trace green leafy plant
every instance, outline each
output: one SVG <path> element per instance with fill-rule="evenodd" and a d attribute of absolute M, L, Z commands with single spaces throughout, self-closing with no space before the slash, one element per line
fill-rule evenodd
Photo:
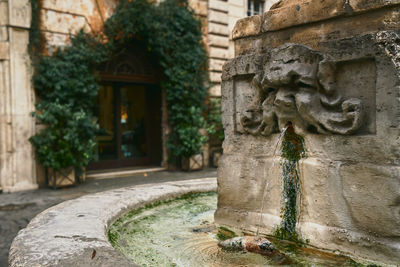
<path fill-rule="evenodd" d="M 175 0 L 167 0 L 157 5 L 144 0 L 127 1 L 122 0 L 113 15 L 105 22 L 104 33 L 99 34 L 102 38 L 82 32 L 75 36 L 71 36 L 71 44 L 63 49 L 59 49 L 52 55 L 37 55 L 41 41 L 40 33 L 37 32 L 40 18 L 37 16 L 32 22 L 31 53 L 35 53 L 34 67 L 35 71 L 33 82 L 39 99 L 34 116 L 46 127 L 30 139 L 36 149 L 39 161 L 45 166 L 58 170 L 69 166 L 82 167 L 87 165 L 93 156 L 97 127 L 94 121 L 93 106 L 99 87 L 95 74 L 96 68 L 115 53 L 135 42 L 141 42 L 157 59 L 163 71 L 161 78 L 161 86 L 166 93 L 169 121 L 173 131 L 168 135 L 167 145 L 170 159 L 175 160 L 181 157 L 189 157 L 200 152 L 201 147 L 208 139 L 199 130 L 208 126 L 203 114 L 206 109 L 205 102 L 208 90 L 207 54 L 202 41 L 201 23 L 189 7 L 187 1 Z M 39 1 L 32 0 L 33 13 L 38 15 Z"/>
<path fill-rule="evenodd" d="M 145 0 L 122 1 L 115 13 L 106 23 L 105 32 L 115 47 L 119 47 L 133 41 L 140 40 L 146 44 L 148 50 L 158 58 L 160 66 L 164 69 L 164 78 L 161 86 L 165 90 L 168 107 L 169 120 L 172 130 L 167 141 L 167 146 L 170 160 L 174 161 L 180 157 L 189 157 L 200 152 L 201 146 L 207 141 L 207 137 L 201 134 L 199 130 L 208 126 L 203 116 L 208 89 L 207 55 L 202 40 L 201 23 L 189 7 L 187 1 L 177 0 L 166 0 L 157 5 L 150 3 Z"/>
<path fill-rule="evenodd" d="M 95 144 L 97 129 L 92 112 L 94 100 L 99 88 L 94 75 L 95 66 L 105 58 L 105 51 L 94 37 L 81 32 L 72 39 L 72 44 L 50 56 L 42 56 L 36 65 L 35 74 L 33 80 L 37 95 L 40 100 L 36 104 L 36 111 L 32 114 L 46 127 L 29 139 L 35 147 L 39 161 L 46 167 L 58 170 L 72 166 L 79 168 L 86 166 L 91 159 Z"/>

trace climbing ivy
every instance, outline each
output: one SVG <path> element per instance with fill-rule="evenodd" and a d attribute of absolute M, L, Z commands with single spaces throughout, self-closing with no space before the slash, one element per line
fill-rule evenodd
<path fill-rule="evenodd" d="M 39 161 L 46 167 L 59 169 L 71 166 L 80 167 L 87 165 L 93 156 L 97 126 L 94 122 L 93 106 L 99 87 L 95 72 L 97 67 L 117 51 L 135 42 L 141 42 L 158 60 L 163 70 L 161 77 L 161 85 L 166 94 L 169 120 L 172 130 L 168 137 L 167 144 L 170 159 L 175 160 L 181 157 L 189 157 L 199 152 L 207 138 L 200 133 L 200 128 L 207 128 L 207 124 L 203 116 L 208 89 L 207 56 L 202 40 L 201 24 L 185 0 L 167 0 L 157 5 L 144 0 L 122 0 L 111 17 L 106 21 L 103 34 L 91 35 L 83 32 L 71 37 L 71 44 L 64 48 L 59 49 L 52 55 L 39 55 L 34 64 L 35 72 L 33 81 L 39 100 L 36 105 L 37 110 L 34 114 L 38 121 L 47 126 L 30 139 L 36 149 Z M 36 21 L 32 20 L 32 25 L 31 44 L 33 48 L 39 46 Z M 33 8 L 38 6 L 39 1 L 32 0 Z M 38 49 L 31 49 L 31 53 L 38 53 Z"/>
<path fill-rule="evenodd" d="M 98 129 L 92 113 L 94 100 L 97 94 L 99 87 L 93 74 L 97 64 L 103 61 L 106 52 L 95 38 L 82 32 L 72 39 L 72 44 L 64 49 L 60 49 L 54 54 L 50 56 L 41 56 L 39 61 L 35 65 L 35 74 L 33 78 L 33 83 L 39 100 L 36 104 L 36 111 L 32 114 L 46 127 L 29 139 L 36 148 L 38 160 L 46 167 L 58 170 L 71 166 L 79 168 L 87 165 L 91 159 L 95 144 L 95 137 Z"/>

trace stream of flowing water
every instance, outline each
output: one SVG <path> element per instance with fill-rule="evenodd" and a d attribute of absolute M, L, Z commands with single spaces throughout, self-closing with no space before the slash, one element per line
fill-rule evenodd
<path fill-rule="evenodd" d="M 271 177 L 272 172 L 275 164 L 275 160 L 277 149 L 287 129 L 287 127 L 284 127 L 282 130 L 275 147 L 272 158 L 272 165 L 267 172 L 267 176 L 265 177 L 264 178 L 264 184 L 263 188 L 262 197 L 259 214 L 259 222 L 257 225 L 256 237 L 257 236 L 259 236 L 259 233 L 260 227 L 262 223 L 264 207 L 265 198 L 265 194 L 268 189 L 269 184 L 268 181 Z"/>

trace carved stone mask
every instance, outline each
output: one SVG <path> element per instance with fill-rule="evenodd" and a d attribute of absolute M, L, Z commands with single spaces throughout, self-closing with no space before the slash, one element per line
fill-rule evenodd
<path fill-rule="evenodd" d="M 241 118 L 241 123 L 246 132 L 255 135 L 268 135 L 279 131 L 288 121 L 292 121 L 301 132 L 348 134 L 354 133 L 360 126 L 362 122 L 362 105 L 359 99 L 352 98 L 343 101 L 336 89 L 335 74 L 335 64 L 322 54 L 302 45 L 292 44 L 287 44 L 271 51 L 271 57 L 264 65 L 264 69 L 253 78 L 253 84 L 258 90 L 257 106 L 246 111 Z"/>

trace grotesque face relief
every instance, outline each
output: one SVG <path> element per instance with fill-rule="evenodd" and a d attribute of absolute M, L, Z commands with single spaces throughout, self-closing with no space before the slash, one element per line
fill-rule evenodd
<path fill-rule="evenodd" d="M 252 82 L 258 92 L 257 105 L 242 114 L 241 123 L 246 132 L 255 135 L 262 135 L 266 136 L 277 132 L 284 127 L 287 122 L 292 121 L 299 132 L 347 134 L 352 134 L 359 128 L 362 122 L 362 107 L 360 99 L 352 98 L 343 100 L 336 90 L 335 71 L 335 64 L 322 54 L 302 45 L 292 44 L 287 44 L 271 51 L 271 57 L 264 67 L 263 71 L 255 75 Z"/>

